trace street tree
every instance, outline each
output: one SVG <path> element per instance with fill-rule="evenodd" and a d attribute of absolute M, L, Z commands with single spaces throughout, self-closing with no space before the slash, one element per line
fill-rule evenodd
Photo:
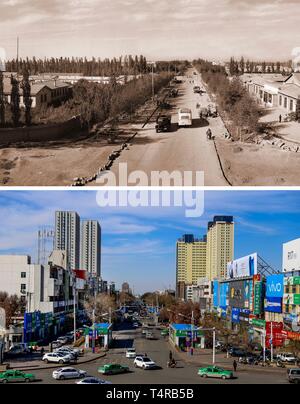
<path fill-rule="evenodd" d="M 3 73 L 4 72 L 0 71 L 0 126 L 4 127 L 5 125 L 5 104 L 4 87 L 4 78 Z"/>
<path fill-rule="evenodd" d="M 9 295 L 8 293 L 4 292 L 0 292 L 0 307 L 4 309 L 5 310 L 6 318 L 6 325 L 7 329 L 12 323 L 14 317 L 18 317 L 24 314 L 26 307 L 26 302 L 20 298 L 16 295 Z"/>
<path fill-rule="evenodd" d="M 26 126 L 30 126 L 32 121 L 31 112 L 32 103 L 31 92 L 31 87 L 29 77 L 29 73 L 27 69 L 25 69 L 23 73 L 23 81 L 22 79 L 21 87 L 23 91 L 23 100 L 25 107 L 25 122 Z"/>
<path fill-rule="evenodd" d="M 95 315 L 95 321 L 98 322 L 107 321 L 109 318 L 109 313 L 116 310 L 116 305 L 115 298 L 110 295 L 105 293 L 101 293 L 94 297 L 93 296 L 89 297 L 85 304 L 86 309 L 90 319 L 92 320 Z"/>

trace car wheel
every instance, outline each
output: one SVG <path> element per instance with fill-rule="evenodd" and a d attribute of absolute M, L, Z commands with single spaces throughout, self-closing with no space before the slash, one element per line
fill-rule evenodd
<path fill-rule="evenodd" d="M 202 377 L 206 379 L 208 376 L 205 374 L 203 374 Z"/>
<path fill-rule="evenodd" d="M 47 358 L 45 361 L 46 364 L 49 364 L 49 362 Z"/>
<path fill-rule="evenodd" d="M 64 364 L 64 362 L 65 361 L 61 360 L 60 359 L 59 364 Z"/>
<path fill-rule="evenodd" d="M 60 376 L 59 380 L 63 381 L 64 379 L 65 381 L 65 377 L 64 376 Z"/>
<path fill-rule="evenodd" d="M 222 376 L 222 380 L 226 380 L 226 376 Z"/>
<path fill-rule="evenodd" d="M 7 378 L 6 380 L 5 378 L 3 381 L 2 379 L 2 384 L 7 384 L 8 382 Z"/>
<path fill-rule="evenodd" d="M 25 381 L 25 383 L 30 383 L 30 379 L 26 378 Z"/>

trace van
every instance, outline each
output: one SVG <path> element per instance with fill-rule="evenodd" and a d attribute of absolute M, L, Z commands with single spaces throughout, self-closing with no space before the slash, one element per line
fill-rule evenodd
<path fill-rule="evenodd" d="M 300 368 L 296 369 L 289 369 L 287 373 L 288 373 L 288 375 L 287 377 L 289 382 L 292 383 L 296 384 L 300 384 Z"/>
<path fill-rule="evenodd" d="M 180 109 L 178 113 L 178 126 L 181 127 L 188 127 L 192 126 L 193 120 L 192 115 L 192 111 L 189 109 Z"/>

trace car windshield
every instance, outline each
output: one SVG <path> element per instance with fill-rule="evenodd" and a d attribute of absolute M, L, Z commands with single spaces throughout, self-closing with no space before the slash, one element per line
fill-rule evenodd
<path fill-rule="evenodd" d="M 143 358 L 143 361 L 146 362 L 153 362 L 148 358 Z"/>

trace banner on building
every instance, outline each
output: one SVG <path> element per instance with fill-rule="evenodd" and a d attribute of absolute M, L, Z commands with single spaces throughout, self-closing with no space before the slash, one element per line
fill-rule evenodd
<path fill-rule="evenodd" d="M 300 271 L 300 239 L 297 239 L 290 242 L 283 244 L 283 272 L 291 272 Z"/>
<path fill-rule="evenodd" d="M 254 310 L 253 310 L 255 315 L 259 315 L 262 314 L 263 310 L 263 283 L 261 282 L 257 282 L 254 287 Z"/>
<path fill-rule="evenodd" d="M 237 324 L 241 323 L 240 322 L 240 309 L 236 308 L 233 308 L 232 311 L 232 323 Z"/>
<path fill-rule="evenodd" d="M 230 279 L 242 278 L 247 277 L 251 277 L 258 274 L 258 257 L 257 253 L 255 253 L 233 261 L 227 264 L 227 278 Z"/>
<path fill-rule="evenodd" d="M 219 307 L 219 283 L 218 281 L 214 281 L 213 284 L 213 304 L 215 308 Z"/>

